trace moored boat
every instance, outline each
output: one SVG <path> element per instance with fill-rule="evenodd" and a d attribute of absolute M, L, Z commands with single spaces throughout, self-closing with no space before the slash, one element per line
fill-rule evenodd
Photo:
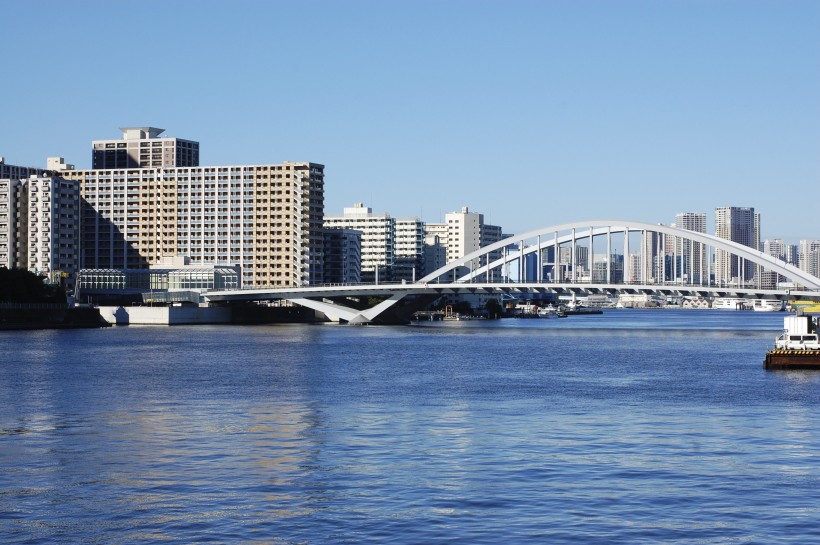
<path fill-rule="evenodd" d="M 774 348 L 767 352 L 764 364 L 765 369 L 820 369 L 820 338 L 818 334 L 818 318 L 799 313 L 784 317 L 784 332 L 776 338 Z"/>
<path fill-rule="evenodd" d="M 785 309 L 785 302 L 780 300 L 774 299 L 755 299 L 752 307 L 754 311 L 763 312 L 774 312 L 781 311 Z"/>

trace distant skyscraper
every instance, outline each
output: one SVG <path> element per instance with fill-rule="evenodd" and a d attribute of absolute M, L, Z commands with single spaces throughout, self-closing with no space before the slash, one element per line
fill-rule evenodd
<path fill-rule="evenodd" d="M 760 215 L 754 212 L 754 208 L 740 207 L 724 207 L 715 209 L 715 236 L 732 241 L 749 247 L 758 250 L 760 246 Z M 715 281 L 720 285 L 726 285 L 730 284 L 743 285 L 753 280 L 756 269 L 755 265 L 720 249 L 715 249 Z"/>
<path fill-rule="evenodd" d="M 158 137 L 165 129 L 150 127 L 120 128 L 124 136 L 119 140 L 97 140 L 92 142 L 92 169 L 116 169 L 166 167 L 194 167 L 199 166 L 199 142 L 169 137 L 162 138 Z"/>
<path fill-rule="evenodd" d="M 799 268 L 804 271 L 817 277 L 820 277 L 820 240 L 801 240 L 799 243 Z"/>
<path fill-rule="evenodd" d="M 682 279 L 685 283 L 696 284 L 704 284 L 709 275 L 706 252 L 706 248 L 703 244 L 675 236 L 674 254 L 676 279 Z M 684 212 L 676 214 L 675 227 L 699 233 L 706 233 L 707 228 L 706 221 L 706 214 L 699 212 Z"/>
<path fill-rule="evenodd" d="M 789 245 L 785 244 L 781 239 L 775 239 L 771 240 L 765 240 L 763 244 L 763 253 L 784 261 L 787 259 L 787 249 Z M 761 283 L 761 287 L 765 289 L 775 289 L 778 283 L 784 281 L 785 278 L 773 271 L 762 271 Z"/>

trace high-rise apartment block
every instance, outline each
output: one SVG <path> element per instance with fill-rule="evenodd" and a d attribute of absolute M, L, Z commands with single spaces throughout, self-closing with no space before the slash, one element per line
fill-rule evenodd
<path fill-rule="evenodd" d="M 815 276 L 820 277 L 820 240 L 807 240 L 799 241 L 798 250 L 798 254 L 799 268 L 804 271 Z"/>
<path fill-rule="evenodd" d="M 715 236 L 747 246 L 756 250 L 760 249 L 760 215 L 754 212 L 754 208 L 738 207 L 724 207 L 715 209 Z M 743 260 L 723 250 L 715 249 L 715 282 L 719 285 L 744 285 L 753 280 L 756 268 L 753 263 Z"/>
<path fill-rule="evenodd" d="M 133 127 L 131 128 L 122 128 L 122 139 L 116 140 L 96 140 L 92 142 L 92 169 L 122 169 L 164 167 L 194 167 L 199 166 L 199 142 L 169 137 L 159 137 L 165 130 L 153 127 Z"/>
<path fill-rule="evenodd" d="M 323 283 L 328 285 L 347 284 L 358 284 L 361 280 L 361 241 L 362 233 L 356 230 L 337 228 L 326 228 L 324 232 L 324 245 L 323 256 L 324 260 L 323 275 Z"/>
<path fill-rule="evenodd" d="M 42 176 L 46 175 L 46 169 L 40 169 L 42 168 L 18 166 L 6 164 L 5 157 L 0 157 L 0 180 L 6 179 L 17 180 L 29 179 L 32 176 Z"/>
<path fill-rule="evenodd" d="M 425 262 L 424 241 L 424 223 L 420 218 L 414 217 L 410 218 L 396 218 L 395 223 L 394 252 L 393 279 L 399 281 L 414 281 L 423 275 Z"/>
<path fill-rule="evenodd" d="M 680 279 L 685 283 L 697 284 L 706 283 L 710 275 L 707 252 L 707 248 L 701 243 L 678 237 L 674 237 L 674 245 L 665 251 L 673 258 L 674 280 Z M 674 226 L 678 228 L 705 234 L 707 230 L 706 214 L 699 212 L 682 212 L 676 214 Z"/>
<path fill-rule="evenodd" d="M 78 183 L 55 177 L 33 175 L 25 179 L 0 179 L 0 265 L 9 268 L 24 268 L 57 281 L 66 278 L 73 278 L 79 267 L 79 248 L 80 188 Z"/>
<path fill-rule="evenodd" d="M 470 212 L 468 207 L 462 207 L 460 211 L 455 211 L 447 213 L 443 224 L 428 223 L 425 227 L 425 244 L 432 244 L 436 241 L 444 247 L 446 263 L 450 263 L 484 247 L 499 241 L 503 238 L 501 227 L 485 223 L 483 214 Z M 476 268 L 501 257 L 503 250 L 499 250 L 483 257 L 475 264 Z M 431 272 L 437 268 L 431 263 L 427 263 L 425 268 L 427 273 Z M 431 257 L 435 257 L 435 252 L 428 252 Z"/>
<path fill-rule="evenodd" d="M 363 203 L 354 203 L 353 207 L 344 207 L 342 216 L 325 216 L 324 221 L 325 228 L 337 228 L 357 230 L 361 232 L 361 282 L 370 282 L 386 280 L 391 280 L 391 275 L 394 257 L 395 220 L 387 213 L 374 213 L 370 207 L 365 207 Z"/>
<path fill-rule="evenodd" d="M 111 268 L 145 268 L 168 256 L 188 256 L 192 264 L 241 266 L 242 287 L 289 287 L 320 283 L 322 279 L 323 166 L 315 163 L 284 163 L 263 165 L 76 170 L 64 171 L 63 177 L 81 182 L 84 208 L 82 218 L 82 267 L 90 269 Z"/>
<path fill-rule="evenodd" d="M 763 252 L 777 259 L 784 261 L 789 264 L 796 265 L 797 245 L 789 244 L 785 243 L 782 239 L 776 239 L 768 240 L 763 241 Z M 764 289 L 776 289 L 778 284 L 785 281 L 785 277 L 773 271 L 766 270 L 761 272 L 761 287 Z"/>

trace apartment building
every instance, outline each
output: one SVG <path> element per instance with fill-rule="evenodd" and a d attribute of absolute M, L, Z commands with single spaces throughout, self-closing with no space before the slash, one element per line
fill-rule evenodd
<path fill-rule="evenodd" d="M 323 283 L 328 285 L 343 284 L 358 284 L 361 280 L 361 231 L 351 229 L 333 228 L 326 228 L 324 232 L 324 246 L 323 255 L 324 259 L 323 276 Z"/>
<path fill-rule="evenodd" d="M 324 165 L 306 162 L 278 164 L 198 167 L 167 167 L 79 170 L 68 170 L 62 173 L 65 178 L 80 182 L 82 189 L 82 269 L 144 269 L 168 256 L 188 256 L 192 264 L 240 266 L 242 288 L 303 286 L 322 282 L 322 268 L 324 189 Z"/>
<path fill-rule="evenodd" d="M 165 130 L 153 127 L 130 127 L 121 129 L 123 138 L 114 140 L 96 140 L 92 142 L 92 169 L 123 169 L 165 167 L 199 167 L 199 143 L 194 141 L 171 137 L 159 137 Z"/>
<path fill-rule="evenodd" d="M 678 237 L 674 237 L 674 244 L 666 249 L 667 254 L 671 253 L 673 259 L 674 273 L 672 280 L 679 280 L 691 284 L 704 284 L 709 278 L 707 251 L 706 247 L 701 243 Z M 676 214 L 674 226 L 678 228 L 705 234 L 707 229 L 706 214 L 699 212 L 682 212 Z"/>
<path fill-rule="evenodd" d="M 324 227 L 329 228 L 351 229 L 361 232 L 361 282 L 385 281 L 392 280 L 392 271 L 394 263 L 395 221 L 388 213 L 374 213 L 370 207 L 365 207 L 363 203 L 354 203 L 353 207 L 344 207 L 342 216 L 328 216 L 324 218 Z"/>
<path fill-rule="evenodd" d="M 62 279 L 73 279 L 80 268 L 80 235 L 79 231 L 80 209 L 80 187 L 78 183 L 57 177 L 31 177 L 26 182 L 28 194 L 27 257 L 27 269 L 36 273 L 44 275 L 56 282 Z"/>
<path fill-rule="evenodd" d="M 468 207 L 462 207 L 460 211 L 447 212 L 444 224 L 427 223 L 425 227 L 425 244 L 431 245 L 438 244 L 444 247 L 444 252 L 446 263 L 454 261 L 492 243 L 500 241 L 503 237 L 501 227 L 485 223 L 483 214 L 470 212 Z M 491 261 L 501 257 L 503 249 L 492 253 L 489 257 Z M 474 265 L 477 267 L 482 266 L 488 262 L 488 257 L 483 257 Z M 436 269 L 436 263 L 429 263 L 426 268 L 428 273 Z M 432 259 L 436 259 L 436 252 L 427 250 L 427 254 Z"/>
<path fill-rule="evenodd" d="M 46 175 L 46 169 L 44 169 L 33 167 L 29 167 L 6 164 L 5 157 L 0 157 L 0 180 L 8 179 L 17 180 L 29 179 L 32 176 L 42 176 Z"/>
<path fill-rule="evenodd" d="M 800 269 L 815 276 L 820 277 L 820 240 L 815 240 L 805 239 L 799 241 L 798 250 L 798 265 Z"/>
<path fill-rule="evenodd" d="M 13 268 L 25 268 L 27 264 L 27 194 L 26 189 L 22 181 L 18 179 L 0 179 L 0 267 Z"/>
<path fill-rule="evenodd" d="M 412 282 L 424 275 L 424 222 L 415 216 L 411 218 L 396 218 L 395 223 L 394 265 L 392 277 L 394 281 L 405 281 Z"/>
<path fill-rule="evenodd" d="M 32 175 L 25 179 L 0 179 L 0 265 L 9 268 L 24 268 L 54 280 L 73 279 L 79 268 L 79 248 L 80 184 L 55 177 Z"/>

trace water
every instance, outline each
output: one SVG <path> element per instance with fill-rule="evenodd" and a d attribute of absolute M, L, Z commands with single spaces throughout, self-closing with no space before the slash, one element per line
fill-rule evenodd
<path fill-rule="evenodd" d="M 285 326 L 126 327 L 103 330 L 0 332 L 0 541 L 7 543 L 508 543 L 807 543 L 820 541 L 820 418 L 820 372 L 764 372 L 761 361 L 782 326 L 782 314 L 721 311 L 613 311 L 597 316 L 572 316 L 565 319 L 426 323 L 407 327 Z"/>

